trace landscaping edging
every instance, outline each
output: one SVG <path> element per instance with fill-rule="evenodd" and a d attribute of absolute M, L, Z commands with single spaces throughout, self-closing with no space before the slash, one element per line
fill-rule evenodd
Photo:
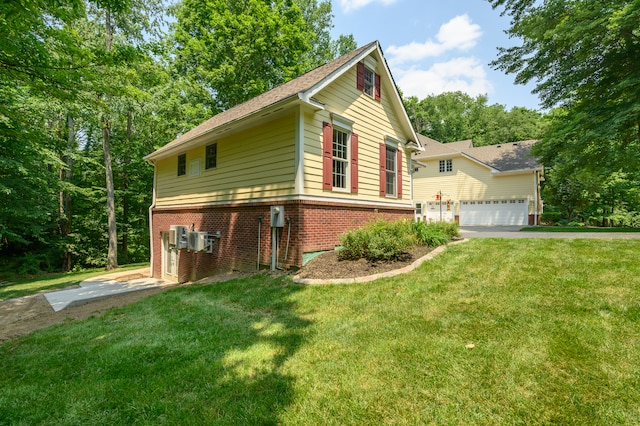
<path fill-rule="evenodd" d="M 463 240 L 453 241 L 443 246 L 438 247 L 424 256 L 418 259 L 409 265 L 399 269 L 362 277 L 327 279 L 309 279 L 299 278 L 297 275 L 293 277 L 293 282 L 299 284 L 311 285 L 330 284 L 349 284 L 369 282 L 382 278 L 386 278 L 391 277 L 409 272 L 420 266 L 424 262 L 432 258 L 446 249 L 450 245 L 462 243 L 470 240 L 467 239 L 461 239 Z"/>

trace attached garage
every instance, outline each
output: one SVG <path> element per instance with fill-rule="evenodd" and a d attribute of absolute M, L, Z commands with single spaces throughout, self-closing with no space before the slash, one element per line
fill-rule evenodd
<path fill-rule="evenodd" d="M 518 199 L 514 200 L 496 200 L 460 201 L 459 222 L 460 226 L 481 225 L 517 225 L 526 226 L 528 223 L 528 203 L 526 199 Z"/>

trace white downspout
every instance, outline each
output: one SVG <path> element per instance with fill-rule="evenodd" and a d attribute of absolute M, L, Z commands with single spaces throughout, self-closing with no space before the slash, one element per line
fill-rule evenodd
<path fill-rule="evenodd" d="M 151 161 L 154 169 L 153 180 L 152 203 L 149 209 L 149 220 L 150 242 L 150 271 L 149 276 L 153 277 L 154 256 L 153 237 L 154 239 L 153 233 L 152 212 L 155 207 L 156 203 L 156 178 L 157 180 L 156 171 L 156 165 L 155 161 Z M 162 276 L 159 277 L 162 278 Z"/>
<path fill-rule="evenodd" d="M 304 195 L 304 112 L 301 106 L 299 107 L 296 116 L 297 122 L 295 140 L 295 193 L 299 196 Z"/>
<path fill-rule="evenodd" d="M 538 201 L 539 197 L 538 190 L 539 187 L 538 182 L 538 172 L 534 170 L 534 218 L 534 222 L 533 226 L 538 225 Z"/>

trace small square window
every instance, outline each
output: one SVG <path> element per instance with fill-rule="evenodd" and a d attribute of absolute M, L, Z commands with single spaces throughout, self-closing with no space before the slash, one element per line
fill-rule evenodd
<path fill-rule="evenodd" d="M 186 174 L 186 154 L 180 154 L 182 155 L 178 155 L 177 162 L 177 174 L 178 176 L 182 176 Z"/>
<path fill-rule="evenodd" d="M 445 160 L 440 160 L 439 163 L 439 172 L 442 173 L 448 172 L 452 172 L 453 169 L 452 164 L 452 159 L 449 159 Z"/>
<path fill-rule="evenodd" d="M 208 169 L 215 168 L 217 165 L 217 143 L 215 143 L 206 146 L 205 168 Z"/>

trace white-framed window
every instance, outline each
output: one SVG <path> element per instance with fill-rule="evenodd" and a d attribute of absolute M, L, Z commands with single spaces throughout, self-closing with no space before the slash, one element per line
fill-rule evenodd
<path fill-rule="evenodd" d="M 397 194 L 397 149 L 387 145 L 386 148 L 386 158 L 385 162 L 386 176 L 386 195 L 395 197 Z"/>
<path fill-rule="evenodd" d="M 418 215 L 422 215 L 422 204 L 421 202 L 417 202 L 415 205 L 415 214 Z"/>
<path fill-rule="evenodd" d="M 377 65 L 377 61 L 369 55 L 361 62 L 357 63 L 357 73 L 356 71 L 357 79 L 356 84 L 357 90 L 361 91 L 377 101 L 381 101 L 381 76 L 376 73 Z"/>
<path fill-rule="evenodd" d="M 370 96 L 374 97 L 375 77 L 375 73 L 369 68 L 365 66 L 364 71 L 364 92 Z"/>
<path fill-rule="evenodd" d="M 452 159 L 447 159 L 445 160 L 439 160 L 439 173 L 453 172 Z"/>
<path fill-rule="evenodd" d="M 349 179 L 349 132 L 344 131 L 341 129 L 334 127 L 333 132 L 332 159 L 332 184 L 334 189 L 339 189 L 347 190 L 349 187 L 348 177 Z"/>

